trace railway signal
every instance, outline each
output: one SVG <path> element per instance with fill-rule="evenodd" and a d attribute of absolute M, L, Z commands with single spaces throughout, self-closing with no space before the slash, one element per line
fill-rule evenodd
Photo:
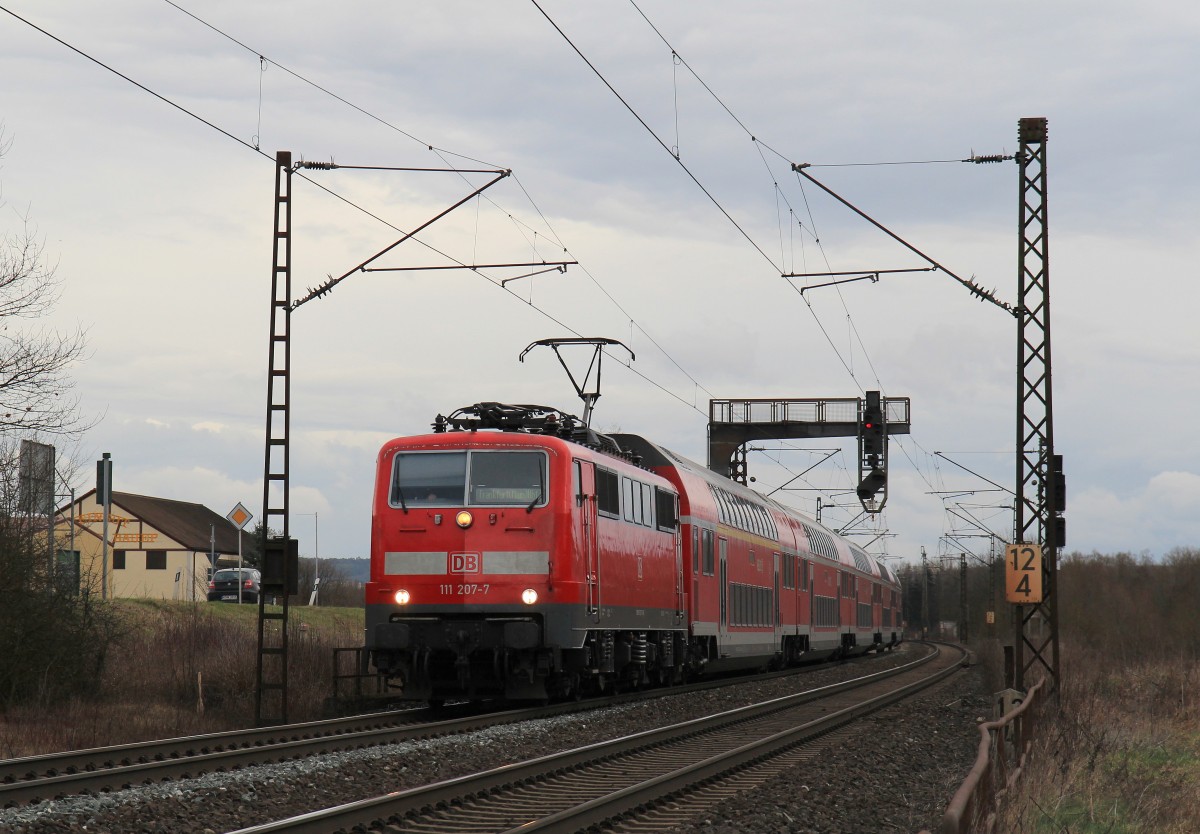
<path fill-rule="evenodd" d="M 867 455 L 882 455 L 886 441 L 884 420 L 879 401 L 879 391 L 868 392 L 863 411 L 860 429 L 863 453 Z"/>
<path fill-rule="evenodd" d="M 886 486 L 886 474 L 881 470 L 876 468 L 871 470 L 861 481 L 857 489 L 857 494 L 861 502 L 873 501 L 877 493 Z"/>
<path fill-rule="evenodd" d="M 887 497 L 887 424 L 880 391 L 867 391 L 860 402 L 858 434 L 859 438 L 859 482 L 856 493 L 866 512 L 874 514 L 883 508 Z"/>

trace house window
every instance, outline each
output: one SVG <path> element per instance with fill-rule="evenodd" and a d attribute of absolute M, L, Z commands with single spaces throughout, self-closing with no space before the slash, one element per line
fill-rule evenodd
<path fill-rule="evenodd" d="M 113 570 L 124 570 L 126 567 L 126 551 L 122 550 L 114 550 L 112 556 L 112 566 Z"/>
<path fill-rule="evenodd" d="M 166 570 L 166 550 L 148 550 L 146 553 L 146 566 L 147 570 Z"/>

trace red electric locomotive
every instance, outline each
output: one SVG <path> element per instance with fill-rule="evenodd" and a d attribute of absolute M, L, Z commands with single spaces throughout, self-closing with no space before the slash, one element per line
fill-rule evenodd
<path fill-rule="evenodd" d="M 438 701 L 451 697 L 533 699 L 567 695 L 616 683 L 640 684 L 681 668 L 687 633 L 676 490 L 667 480 L 635 465 L 608 441 L 551 408 L 484 403 L 437 421 L 434 434 L 390 440 L 380 451 L 373 509 L 371 581 L 367 585 L 367 643 L 376 669 L 401 681 L 405 698 Z"/>
<path fill-rule="evenodd" d="M 669 683 L 702 671 L 749 668 L 889 647 L 899 640 L 898 585 L 888 570 L 864 552 L 788 508 L 634 435 L 604 437 L 554 408 L 481 403 L 436 421 L 433 434 L 391 440 L 379 454 L 373 509 L 371 581 L 367 585 L 367 646 L 376 669 L 401 684 L 403 698 L 436 702 L 452 698 L 540 699 L 652 683 Z"/>

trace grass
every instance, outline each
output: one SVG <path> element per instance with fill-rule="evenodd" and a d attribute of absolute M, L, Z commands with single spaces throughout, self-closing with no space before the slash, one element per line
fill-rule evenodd
<path fill-rule="evenodd" d="M 254 725 L 257 656 L 257 606 L 151 600 L 115 600 L 122 629 L 108 653 L 102 672 L 89 696 L 55 706 L 29 705 L 0 714 L 0 758 L 224 730 Z M 289 608 L 289 721 L 319 719 L 332 689 L 332 648 L 362 646 L 363 609 L 296 606 Z"/>
<path fill-rule="evenodd" d="M 1060 708 L 1044 722 L 1027 773 L 1003 803 L 998 830 L 1020 832 L 1070 832 L 1076 834 L 1139 834 L 1146 832 L 1181 834 L 1200 831 L 1200 677 L 1200 663 L 1189 657 L 1142 661 L 1121 669 L 1113 668 L 1111 658 L 1101 653 L 1063 651 L 1063 684 Z"/>

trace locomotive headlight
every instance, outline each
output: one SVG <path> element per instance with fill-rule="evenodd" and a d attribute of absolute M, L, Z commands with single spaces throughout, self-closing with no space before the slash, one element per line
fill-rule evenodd
<path fill-rule="evenodd" d="M 531 588 L 526 588 L 521 595 L 522 602 L 528 605 L 532 605 L 536 603 L 538 599 L 538 594 L 536 590 Z"/>
<path fill-rule="evenodd" d="M 406 605 L 410 602 L 411 596 L 410 592 L 405 589 L 399 589 L 394 595 L 395 602 L 399 605 Z"/>
<path fill-rule="evenodd" d="M 463 529 L 469 528 L 473 523 L 473 516 L 471 512 L 465 510 L 457 513 L 455 520 L 458 526 Z"/>

